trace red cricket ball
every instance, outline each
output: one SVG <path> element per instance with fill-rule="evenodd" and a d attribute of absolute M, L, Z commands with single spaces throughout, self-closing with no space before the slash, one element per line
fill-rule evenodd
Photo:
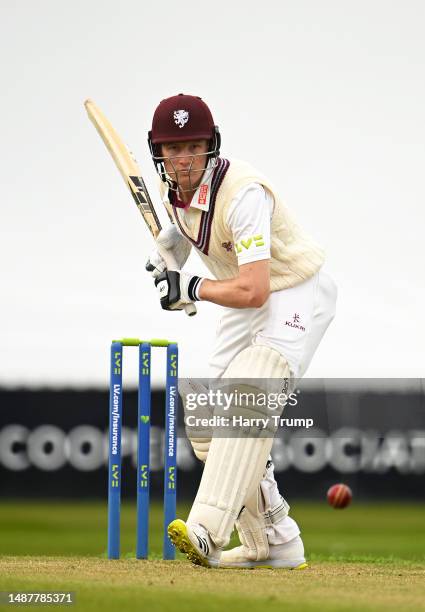
<path fill-rule="evenodd" d="M 338 509 L 342 509 L 348 506 L 352 499 L 352 492 L 350 488 L 346 485 L 342 483 L 338 483 L 330 487 L 327 494 L 328 503 L 333 507 Z"/>

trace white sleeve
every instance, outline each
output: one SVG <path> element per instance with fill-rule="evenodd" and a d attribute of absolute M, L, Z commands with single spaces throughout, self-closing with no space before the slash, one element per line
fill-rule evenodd
<path fill-rule="evenodd" d="M 249 263 L 259 260 L 270 259 L 270 234 L 271 218 L 274 206 L 274 201 L 272 195 L 266 191 L 261 185 L 253 183 L 240 190 L 230 203 L 227 216 L 227 224 L 233 235 L 234 247 L 237 255 L 238 265 Z"/>

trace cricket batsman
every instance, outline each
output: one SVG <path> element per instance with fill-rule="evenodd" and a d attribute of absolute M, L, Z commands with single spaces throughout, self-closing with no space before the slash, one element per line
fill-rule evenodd
<path fill-rule="evenodd" d="M 220 132 L 206 103 L 199 97 L 180 94 L 161 101 L 154 114 L 149 139 L 152 158 L 159 175 L 163 202 L 173 223 L 161 231 L 158 240 L 161 249 L 169 249 L 182 269 L 193 247 L 210 272 L 211 279 L 187 271 L 168 270 L 158 251 L 152 252 L 146 267 L 153 274 L 163 310 L 181 310 L 188 302 L 209 301 L 224 307 L 210 361 L 211 379 L 252 380 L 255 387 L 263 380 L 292 380 L 303 376 L 335 312 L 336 290 L 334 282 L 323 270 L 324 252 L 297 224 L 283 200 L 268 179 L 245 161 L 220 158 Z M 279 492 L 270 455 L 274 435 L 239 435 L 228 438 L 212 433 L 209 438 L 192 436 L 188 431 L 195 455 L 205 464 L 198 492 L 186 522 L 178 519 L 169 524 L 168 533 L 172 541 L 193 563 L 207 567 L 250 568 L 254 567 L 295 568 L 307 567 L 298 525 L 289 515 L 289 505 Z M 235 524 L 242 545 L 225 551 Z M 255 407 L 259 415 L 267 407 Z"/>

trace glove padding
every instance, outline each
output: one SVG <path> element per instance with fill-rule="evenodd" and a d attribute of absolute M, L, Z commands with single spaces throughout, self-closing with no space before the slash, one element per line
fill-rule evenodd
<path fill-rule="evenodd" d="M 162 308 L 166 310 L 182 310 L 186 304 L 192 303 L 199 300 L 198 291 L 204 279 L 191 273 L 174 271 L 164 271 L 155 278 L 155 285 L 158 291 Z"/>
<path fill-rule="evenodd" d="M 178 269 L 182 268 L 186 262 L 189 256 L 191 248 L 191 243 L 181 235 L 174 224 L 173 224 L 161 230 L 156 240 L 159 247 L 164 251 L 169 251 L 176 262 Z M 160 274 L 166 270 L 166 263 L 164 259 L 157 248 L 150 255 L 147 261 L 145 268 L 155 278 Z"/>

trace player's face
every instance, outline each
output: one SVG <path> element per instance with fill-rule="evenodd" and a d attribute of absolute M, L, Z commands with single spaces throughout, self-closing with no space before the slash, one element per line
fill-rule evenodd
<path fill-rule="evenodd" d="M 162 144 L 162 156 L 166 158 L 164 161 L 166 170 L 169 176 L 178 183 L 180 192 L 194 191 L 199 186 L 205 169 L 207 165 L 208 140 L 202 139 L 184 142 Z"/>

